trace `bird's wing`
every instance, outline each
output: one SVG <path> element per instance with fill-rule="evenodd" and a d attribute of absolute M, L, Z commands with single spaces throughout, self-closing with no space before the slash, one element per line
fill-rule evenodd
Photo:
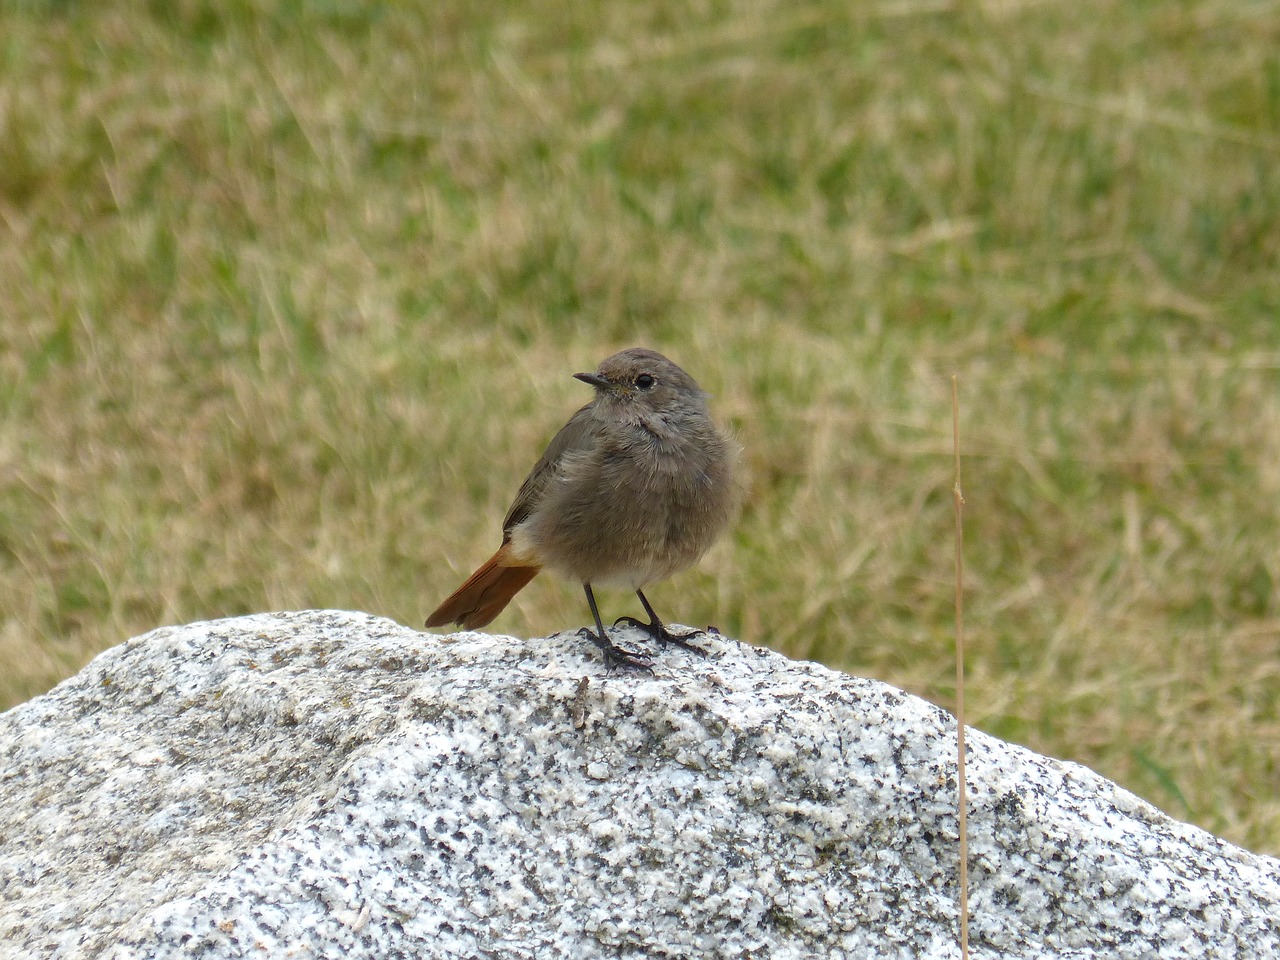
<path fill-rule="evenodd" d="M 576 412 L 554 437 L 538 462 L 524 481 L 504 520 L 503 527 L 504 539 L 509 538 L 510 531 L 529 516 L 541 500 L 548 485 L 555 480 L 560 473 L 562 459 L 568 454 L 588 449 L 593 443 L 593 434 L 590 416 L 591 403 Z"/>

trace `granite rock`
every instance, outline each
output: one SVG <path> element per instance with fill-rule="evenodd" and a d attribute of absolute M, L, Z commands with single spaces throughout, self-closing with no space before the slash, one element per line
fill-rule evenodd
<path fill-rule="evenodd" d="M 432 637 L 362 613 L 310 612 L 259 615 L 158 630 L 109 650 L 55 690 L 0 715 L 0 957 L 26 958 L 317 957 L 321 958 L 958 957 L 954 718 L 938 708 L 894 689 L 713 635 L 700 637 L 706 658 L 675 647 L 652 651 L 655 670 L 606 672 L 595 647 L 572 633 L 528 640 L 474 633 Z M 971 954 L 979 957 L 1259 957 L 1280 955 L 1280 861 L 1254 855 L 1173 819 L 1086 769 L 969 732 Z M 618 641 L 644 647 L 640 633 L 619 631 Z"/>

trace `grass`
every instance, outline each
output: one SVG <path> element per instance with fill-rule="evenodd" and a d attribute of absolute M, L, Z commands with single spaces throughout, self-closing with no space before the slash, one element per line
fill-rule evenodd
<path fill-rule="evenodd" d="M 953 701 L 949 375 L 959 374 L 965 459 L 969 712 L 979 728 L 1100 770 L 1170 812 L 1253 849 L 1280 855 L 1280 66 L 1280 8 L 1273 2 L 935 2 L 428 4 L 201 2 L 94 4 L 7 0 L 0 12 L 0 707 L 40 693 L 105 648 L 158 625 L 278 608 L 334 606 L 381 613 L 413 626 L 496 545 L 502 513 L 541 447 L 586 394 L 569 375 L 632 343 L 659 347 L 698 377 L 743 444 L 753 482 L 740 523 L 698 569 L 650 592 L 666 615 L 900 685 L 948 706 Z M 580 588 L 546 578 L 529 587 L 493 629 L 534 636 L 586 623 Z M 607 615 L 632 612 L 629 597 L 603 595 Z"/>

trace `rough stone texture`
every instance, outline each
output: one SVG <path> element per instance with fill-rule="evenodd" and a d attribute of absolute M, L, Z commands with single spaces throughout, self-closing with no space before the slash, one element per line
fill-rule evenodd
<path fill-rule="evenodd" d="M 655 672 L 606 674 L 594 646 L 572 634 L 528 641 L 470 633 L 437 638 L 357 613 L 311 612 L 254 616 L 155 631 L 109 651 L 50 693 L 0 716 L 0 957 L 440 957 L 957 957 L 954 723 L 947 713 L 889 687 L 716 637 L 704 638 L 708 659 L 674 648 L 655 652 Z M 973 957 L 1263 957 L 1280 955 L 1280 861 L 1252 855 L 1172 819 L 1082 767 L 1050 760 L 975 732 L 969 737 Z"/>

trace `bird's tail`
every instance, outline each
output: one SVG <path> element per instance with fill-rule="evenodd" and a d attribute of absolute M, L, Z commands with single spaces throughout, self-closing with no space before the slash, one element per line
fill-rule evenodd
<path fill-rule="evenodd" d="M 496 553 L 479 568 L 426 619 L 426 627 L 437 627 L 453 622 L 467 629 L 479 628 L 491 622 L 505 607 L 515 595 L 535 577 L 540 570 L 540 566 L 517 563 L 508 544 L 504 544 Z"/>

